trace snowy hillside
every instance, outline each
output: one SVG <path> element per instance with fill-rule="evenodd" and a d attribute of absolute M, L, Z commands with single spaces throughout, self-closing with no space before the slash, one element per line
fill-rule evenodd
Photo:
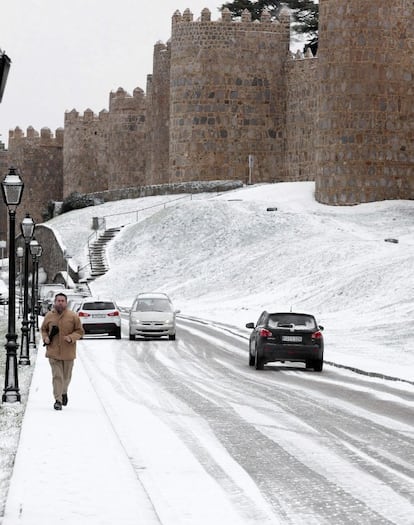
<path fill-rule="evenodd" d="M 108 251 L 110 271 L 92 284 L 93 293 L 113 296 L 120 305 L 129 306 L 136 293 L 143 291 L 163 291 L 169 294 L 183 314 L 230 324 L 248 333 L 244 326 L 247 321 L 256 321 L 262 310 L 293 310 L 313 313 L 325 328 L 326 359 L 361 368 L 369 366 L 380 372 L 413 380 L 409 365 L 414 363 L 414 297 L 414 203 L 410 201 L 388 201 L 349 207 L 330 207 L 317 203 L 313 198 L 314 183 L 306 182 L 254 185 L 217 196 L 203 195 L 196 200 L 184 199 L 167 207 L 156 207 L 138 216 L 140 220 L 125 226 L 112 242 Z M 68 213 L 46 223 L 56 230 L 73 258 L 73 264 L 85 264 L 86 240 L 91 233 L 91 218 L 142 208 L 166 202 L 167 196 L 115 202 Z M 388 238 L 398 239 L 398 243 L 384 242 Z"/>

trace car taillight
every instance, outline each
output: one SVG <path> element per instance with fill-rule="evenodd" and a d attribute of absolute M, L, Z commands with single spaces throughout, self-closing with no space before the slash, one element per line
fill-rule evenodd
<path fill-rule="evenodd" d="M 85 312 L 81 311 L 79 313 L 78 311 L 78 316 L 81 317 L 88 317 L 91 315 Z"/>
<path fill-rule="evenodd" d="M 113 311 L 115 312 L 111 312 L 106 315 L 110 316 L 119 316 L 119 312 L 117 311 Z"/>
<path fill-rule="evenodd" d="M 262 337 L 270 337 L 272 336 L 272 332 L 266 329 L 262 328 L 259 332 L 259 335 Z"/>
<path fill-rule="evenodd" d="M 322 339 L 322 333 L 319 331 L 315 331 L 317 332 L 312 333 L 312 339 Z"/>

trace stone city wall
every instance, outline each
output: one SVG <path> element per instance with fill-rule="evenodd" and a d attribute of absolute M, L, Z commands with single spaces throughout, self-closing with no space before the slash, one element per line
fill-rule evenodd
<path fill-rule="evenodd" d="M 75 110 L 66 113 L 64 122 L 65 130 L 63 162 L 64 179 L 63 184 L 63 197 L 66 197 L 73 192 L 88 193 L 98 190 L 102 191 L 108 189 L 108 176 L 109 172 L 108 165 L 108 111 L 102 110 L 97 117 L 92 110 L 87 109 L 82 116 Z"/>
<path fill-rule="evenodd" d="M 367 2 L 363 0 L 320 0 L 320 32 L 318 54 L 318 108 L 316 196 L 319 201 L 329 204 L 351 204 L 389 199 L 414 199 L 414 149 L 413 28 L 413 3 L 402 0 L 383 0 L 379 2 Z"/>
<path fill-rule="evenodd" d="M 38 137 L 31 129 L 24 139 L 18 133 L 11 138 L 7 161 L 22 169 L 27 191 L 23 209 L 37 217 L 50 199 L 59 200 L 73 192 L 85 193 L 126 190 L 152 185 L 190 181 L 248 180 L 248 155 L 254 156 L 253 182 L 315 180 L 316 198 L 325 204 L 346 205 L 377 200 L 414 198 L 414 90 L 413 86 L 414 6 L 405 0 L 384 0 L 372 3 L 365 0 L 320 0 L 319 48 L 317 57 L 297 55 L 293 60 L 289 51 L 290 29 L 289 12 L 283 8 L 277 20 L 271 20 L 268 11 L 263 11 L 261 20 L 253 22 L 246 10 L 239 21 L 233 21 L 228 10 L 224 9 L 219 20 L 211 20 L 211 12 L 206 8 L 196 20 L 189 9 L 173 14 L 171 38 L 168 44 L 155 43 L 152 75 L 148 75 L 146 96 L 139 87 L 130 95 L 121 88 L 110 95 L 109 110 L 102 110 L 97 117 L 89 108 L 82 116 L 75 110 L 65 114 L 64 141 L 62 130 L 54 137 Z"/>
<path fill-rule="evenodd" d="M 300 51 L 289 61 L 287 71 L 287 103 L 286 116 L 287 120 L 286 131 L 286 180 L 293 181 L 305 181 L 314 180 L 316 170 L 315 159 L 315 145 L 317 114 L 317 73 L 318 59 L 313 56 L 309 48 L 305 56 Z"/>
<path fill-rule="evenodd" d="M 209 9 L 204 9 L 200 20 L 194 21 L 192 13 L 187 9 L 182 16 L 177 11 L 173 17 L 171 44 L 170 140 L 170 181 L 230 179 L 247 180 L 249 154 L 255 155 L 256 181 L 271 181 L 283 179 L 285 175 L 284 155 L 285 131 L 286 78 L 284 69 L 289 47 L 289 16 L 282 15 L 280 21 L 271 21 L 267 12 L 263 14 L 261 22 L 252 22 L 250 16 L 245 13 L 240 23 L 232 21 L 228 10 L 223 11 L 221 20 L 211 22 Z"/>
<path fill-rule="evenodd" d="M 25 134 L 19 127 L 9 133 L 9 155 L 11 162 L 19 171 L 24 183 L 24 189 L 21 203 L 17 209 L 16 216 L 16 223 L 18 228 L 27 211 L 31 215 L 36 224 L 43 221 L 42 212 L 45 208 L 48 201 L 52 199 L 61 201 L 63 188 L 63 140 L 64 130 L 58 127 L 54 136 L 49 128 L 42 128 L 39 134 L 33 127 L 29 126 Z"/>
<path fill-rule="evenodd" d="M 135 89 L 132 96 L 121 88 L 110 95 L 108 126 L 107 158 L 108 168 L 108 190 L 131 186 L 135 184 L 141 185 L 145 183 L 147 153 L 145 140 L 146 136 L 146 100 L 143 90 L 139 88 Z"/>

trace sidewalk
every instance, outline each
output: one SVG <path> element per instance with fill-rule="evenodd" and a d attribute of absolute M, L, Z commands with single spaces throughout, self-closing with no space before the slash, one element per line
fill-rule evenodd
<path fill-rule="evenodd" d="M 44 349 L 40 346 L 36 361 L 6 506 L 3 525 L 84 525 L 135 525 L 140 524 L 151 525 L 159 521 L 143 488 L 105 414 L 104 409 L 90 383 L 80 359 L 76 358 L 68 405 L 60 412 L 54 410 L 50 369 L 48 361 L 44 356 Z"/>

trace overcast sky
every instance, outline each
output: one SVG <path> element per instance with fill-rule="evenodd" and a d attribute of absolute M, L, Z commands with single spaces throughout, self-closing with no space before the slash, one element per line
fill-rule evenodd
<path fill-rule="evenodd" d="M 182 12 L 188 7 L 197 19 L 206 6 L 212 13 L 212 21 L 220 17 L 218 9 L 225 0 L 158 0 L 150 3 L 137 0 L 15 0 L 2 0 L 0 11 L 0 47 L 13 61 L 0 109 L 0 140 L 7 143 L 9 130 L 18 126 L 25 130 L 31 124 L 38 132 L 43 127 L 49 127 L 53 132 L 64 124 L 64 112 L 74 108 L 82 114 L 88 107 L 96 113 L 108 107 L 109 93 L 121 86 L 130 93 L 138 86 L 146 91 L 146 76 L 152 72 L 153 45 L 160 40 L 165 42 L 171 37 L 171 18 L 176 9 Z"/>

